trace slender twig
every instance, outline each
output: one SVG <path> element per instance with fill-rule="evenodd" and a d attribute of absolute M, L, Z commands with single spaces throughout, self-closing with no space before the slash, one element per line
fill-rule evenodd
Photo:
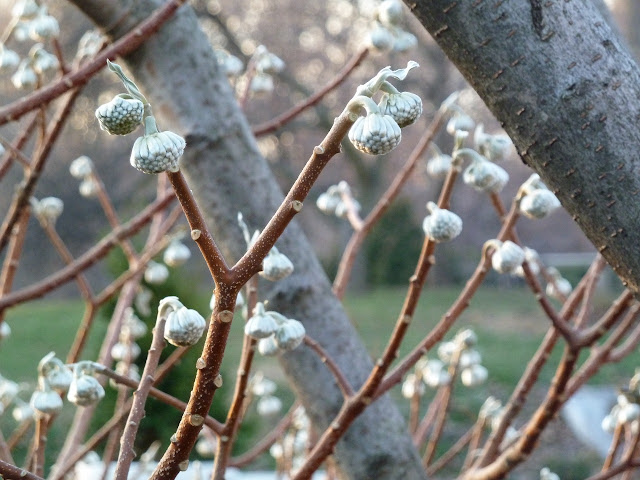
<path fill-rule="evenodd" d="M 635 325 L 634 329 L 626 338 L 624 342 L 619 346 L 615 348 L 611 351 L 607 357 L 607 361 L 610 363 L 614 363 L 619 361 L 623 358 L 632 353 L 636 348 L 640 342 L 640 325 Z"/>
<path fill-rule="evenodd" d="M 30 428 L 33 423 L 33 419 L 29 418 L 18 425 L 11 435 L 7 441 L 7 446 L 9 450 L 13 450 L 22 439 L 23 439 L 30 429 Z"/>
<path fill-rule="evenodd" d="M 624 425 L 618 422 L 615 427 L 611 444 L 610 444 L 608 452 L 603 464 L 601 471 L 603 473 L 610 469 L 613 464 L 618 450 L 621 444 L 623 429 L 624 431 Z"/>
<path fill-rule="evenodd" d="M 28 169 L 31 167 L 31 162 L 29 158 L 24 154 L 23 154 L 21 150 L 15 147 L 8 141 L 1 136 L 0 137 L 0 145 L 4 146 L 8 152 L 10 157 L 14 159 L 23 166 Z"/>
<path fill-rule="evenodd" d="M 11 291 L 16 272 L 18 267 L 26 236 L 27 226 L 31 211 L 27 206 L 24 210 L 20 218 L 12 230 L 11 237 L 9 242 L 8 251 L 3 263 L 2 270 L 0 274 L 0 297 L 5 295 Z M 0 311 L 0 327 L 4 320 L 6 309 L 2 308 Z"/>
<path fill-rule="evenodd" d="M 436 415 L 439 410 L 441 401 L 445 391 L 441 388 L 438 388 L 436 395 L 435 395 L 412 437 L 414 445 L 419 448 L 423 445 L 431 428 Z"/>
<path fill-rule="evenodd" d="M 6 441 L 1 430 L 0 433 L 0 461 L 4 461 L 15 465 L 15 462 L 11 453 L 11 450 Z"/>
<path fill-rule="evenodd" d="M 285 112 L 266 122 L 253 127 L 253 132 L 256 137 L 270 133 L 277 130 L 306 110 L 319 102 L 330 92 L 336 88 L 346 80 L 351 72 L 362 63 L 369 53 L 369 49 L 365 47 L 352 56 L 352 57 L 330 82 L 321 89 L 306 99 Z"/>
<path fill-rule="evenodd" d="M 14 155 L 11 153 L 15 150 L 20 151 L 24 147 L 34 130 L 37 124 L 37 115 L 33 115 L 16 138 L 11 149 L 8 149 L 0 159 L 0 180 L 3 178 L 14 160 Z"/>
<path fill-rule="evenodd" d="M 88 61 L 76 70 L 65 75 L 57 81 L 21 98 L 10 104 L 0 108 L 0 126 L 17 119 L 28 112 L 52 101 L 69 90 L 83 85 L 105 66 L 107 58 L 113 60 L 117 56 L 123 56 L 134 51 L 154 33 L 167 21 L 171 18 L 177 9 L 184 4 L 187 0 L 169 0 L 157 9 L 147 18 L 141 22 L 128 33 L 108 47 L 97 54 L 92 60 Z"/>
<path fill-rule="evenodd" d="M 327 365 L 327 367 L 334 377 L 345 399 L 351 398 L 354 394 L 354 390 L 338 365 L 333 360 L 322 346 L 317 342 L 307 335 L 304 338 L 304 343 L 318 355 L 323 363 Z"/>
<path fill-rule="evenodd" d="M 453 445 L 432 464 L 426 469 L 427 475 L 431 476 L 443 468 L 464 449 L 465 446 L 470 443 L 473 434 L 475 430 L 475 425 L 474 425 L 458 439 L 454 445 Z"/>
<path fill-rule="evenodd" d="M 45 480 L 40 476 L 36 475 L 24 469 L 22 469 L 4 461 L 0 460 L 0 475 L 7 479 L 11 479 L 14 478 L 22 480 Z"/>
<path fill-rule="evenodd" d="M 32 471 L 38 476 L 43 476 L 44 472 L 45 454 L 45 449 L 47 442 L 47 438 L 48 428 L 53 418 L 48 415 L 41 415 L 36 418 L 35 427 L 36 425 L 33 441 Z"/>

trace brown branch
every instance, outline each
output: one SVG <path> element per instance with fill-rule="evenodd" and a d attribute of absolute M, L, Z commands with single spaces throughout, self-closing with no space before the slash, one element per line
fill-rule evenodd
<path fill-rule="evenodd" d="M 0 137 L 0 145 L 4 146 L 8 152 L 10 158 L 14 159 L 24 167 L 28 170 L 31 166 L 31 160 L 23 154 L 21 150 L 15 147 L 8 141 L 1 136 Z"/>
<path fill-rule="evenodd" d="M 35 431 L 33 439 L 33 445 L 32 470 L 36 476 L 43 476 L 44 472 L 45 454 L 45 449 L 47 442 L 47 438 L 48 428 L 54 417 L 47 415 L 40 415 L 36 418 L 35 425 Z"/>
<path fill-rule="evenodd" d="M 2 476 L 8 480 L 13 478 L 23 480 L 45 480 L 39 476 L 1 460 L 0 461 L 0 476 Z"/>
<path fill-rule="evenodd" d="M 426 412 L 413 435 L 412 439 L 415 446 L 419 449 L 426 440 L 428 434 L 436 415 L 439 410 L 444 390 L 439 388 L 436 394 L 432 400 Z"/>
<path fill-rule="evenodd" d="M 460 453 L 465 446 L 470 443 L 473 434 L 475 430 L 475 425 L 474 425 L 458 439 L 454 445 L 442 455 L 430 466 L 426 470 L 428 477 L 433 475 L 443 468 Z"/>
<path fill-rule="evenodd" d="M 15 226 L 13 227 L 6 257 L 3 264 L 2 271 L 0 274 L 0 297 L 8 294 L 11 290 L 22 252 L 31 211 L 28 206 L 23 211 L 21 216 Z M 0 309 L 0 327 L 4 320 L 6 309 Z"/>
<path fill-rule="evenodd" d="M 14 150 L 20 151 L 24 146 L 33 132 L 37 124 L 37 115 L 34 115 L 27 123 L 15 140 L 10 151 L 5 152 L 0 161 L 0 179 L 2 179 L 8 170 L 12 163 L 14 156 L 11 152 Z"/>
<path fill-rule="evenodd" d="M 17 119 L 28 112 L 52 101 L 69 90 L 83 85 L 106 65 L 106 59 L 114 60 L 116 56 L 124 56 L 134 51 L 162 26 L 166 21 L 170 19 L 178 8 L 184 4 L 186 0 L 169 0 L 157 9 L 145 20 L 141 22 L 128 33 L 108 47 L 97 54 L 92 60 L 88 61 L 76 70 L 65 75 L 56 82 L 48 85 L 10 104 L 0 108 L 0 126 Z"/>
<path fill-rule="evenodd" d="M 253 134 L 257 137 L 270 133 L 277 130 L 307 109 L 317 104 L 330 92 L 336 88 L 346 80 L 351 72 L 360 65 L 369 54 L 369 49 L 365 48 L 357 52 L 332 80 L 320 90 L 287 111 L 266 122 L 253 127 Z"/>
<path fill-rule="evenodd" d="M 321 359 L 322 363 L 326 364 L 328 368 L 334 377 L 345 399 L 351 398 L 354 394 L 354 390 L 340 368 L 333 360 L 322 346 L 317 342 L 307 335 L 304 338 L 304 343 L 316 353 Z"/>

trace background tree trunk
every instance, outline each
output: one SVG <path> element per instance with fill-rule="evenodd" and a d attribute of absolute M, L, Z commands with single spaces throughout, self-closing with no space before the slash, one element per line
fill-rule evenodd
<path fill-rule="evenodd" d="M 432 0 L 420 0 L 408 3 L 413 12 L 482 98 L 513 140 L 522 159 L 537 172 L 624 282 L 637 294 L 640 286 L 640 201 L 637 150 L 640 140 L 638 121 L 640 117 L 640 72 L 632 57 L 590 0 L 571 0 L 548 2 L 541 0 L 513 0 L 508 2 Z"/>
<path fill-rule="evenodd" d="M 236 220 L 237 212 L 242 212 L 250 228 L 263 228 L 282 200 L 283 196 L 265 161 L 260 155 L 246 119 L 239 108 L 225 76 L 218 68 L 211 46 L 198 27 L 196 17 L 190 7 L 182 7 L 176 16 L 138 50 L 125 60 L 136 81 L 151 103 L 162 130 L 172 130 L 186 137 L 187 147 L 180 165 L 204 213 L 213 235 L 232 264 L 244 253 L 245 245 Z M 342 368 L 352 385 L 359 387 L 373 367 L 371 360 L 340 304 L 332 294 L 330 284 L 302 231 L 295 222 L 287 228 L 277 247 L 293 261 L 296 271 L 288 279 L 275 283 L 261 283 L 260 298 L 270 297 L 269 307 L 304 323 L 308 334 L 322 345 Z M 363 479 L 422 479 L 426 477 L 401 415 L 389 398 L 385 396 L 372 405 L 354 424 L 338 445 L 335 456 L 344 478 Z M 326 428 L 342 404 L 342 397 L 326 367 L 309 349 L 302 348 L 281 357 L 282 366 L 313 422 L 320 430 Z M 122 36 L 162 2 L 148 0 L 132 3 L 125 1 L 111 2 L 78 0 L 72 2 L 115 39 Z M 121 158 L 124 169 L 128 159 Z"/>

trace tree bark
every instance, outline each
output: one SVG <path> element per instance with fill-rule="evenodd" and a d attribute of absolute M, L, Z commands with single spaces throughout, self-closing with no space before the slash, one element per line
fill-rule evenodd
<path fill-rule="evenodd" d="M 637 296 L 640 285 L 640 256 L 637 249 L 640 242 L 640 179 L 638 172 L 637 148 L 640 143 L 638 120 L 640 116 L 640 72 L 631 55 L 590 0 L 512 0 L 508 2 L 483 0 L 421 0 L 407 2 L 413 12 L 484 101 L 511 137 L 523 161 L 536 171 L 624 282 Z"/>
<path fill-rule="evenodd" d="M 144 94 L 150 100 L 162 130 L 171 130 L 184 136 L 188 145 L 180 166 L 205 216 L 214 237 L 231 264 L 245 252 L 245 245 L 236 220 L 238 212 L 242 212 L 250 228 L 263 228 L 282 200 L 283 196 L 266 162 L 260 155 L 247 121 L 238 106 L 224 73 L 219 70 L 211 47 L 198 26 L 196 16 L 189 7 L 181 7 L 176 16 L 138 50 L 124 60 Z M 270 308 L 303 322 L 308 334 L 322 345 L 338 364 L 354 387 L 360 386 L 372 368 L 371 359 L 340 304 L 331 292 L 331 286 L 300 227 L 293 222 L 278 243 L 278 248 L 290 258 L 295 266 L 295 273 L 284 281 L 260 284 L 260 298 L 269 297 Z M 336 448 L 335 457 L 344 478 L 363 479 L 422 479 L 426 477 L 402 416 L 388 397 L 384 397 L 371 406 L 354 424 Z M 281 358 L 282 365 L 314 425 L 321 430 L 327 428 L 342 404 L 342 396 L 327 368 L 310 349 L 301 347 Z M 161 3 L 156 0 L 104 2 L 96 0 L 72 0 L 74 4 L 114 38 L 122 36 Z"/>

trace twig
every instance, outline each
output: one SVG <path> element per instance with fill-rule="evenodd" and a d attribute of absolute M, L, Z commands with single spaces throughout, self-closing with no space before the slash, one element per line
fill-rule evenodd
<path fill-rule="evenodd" d="M 322 346 L 317 342 L 307 335 L 304 338 L 304 343 L 313 350 L 320 358 L 323 363 L 327 365 L 328 368 L 334 377 L 345 399 L 351 398 L 354 394 L 354 390 L 340 368 L 333 360 Z"/>
<path fill-rule="evenodd" d="M 54 418 L 48 415 L 40 415 L 36 418 L 35 425 L 36 426 L 33 441 L 33 445 L 32 470 L 36 476 L 43 476 L 44 471 L 45 451 L 47 440 L 48 427 Z"/>
<path fill-rule="evenodd" d="M 9 158 L 13 158 L 24 167 L 28 170 L 31 166 L 31 160 L 23 154 L 22 151 L 15 147 L 8 141 L 1 136 L 0 137 L 0 145 L 4 146 L 8 152 Z"/>
<path fill-rule="evenodd" d="M 9 463 L 0 460 L 0 475 L 7 479 L 11 479 L 14 478 L 22 480 L 44 480 L 43 478 L 28 471 L 15 466 Z"/>
<path fill-rule="evenodd" d="M 25 241 L 28 222 L 31 212 L 29 206 L 23 210 L 21 216 L 15 226 L 13 227 L 6 257 L 3 263 L 2 271 L 0 274 L 0 297 L 8 294 L 11 290 Z M 0 327 L 4 320 L 6 309 L 0 308 Z"/>
<path fill-rule="evenodd" d="M 615 459 L 618 450 L 621 444 L 622 436 L 624 425 L 619 423 L 615 427 L 611 444 L 610 444 L 608 452 L 603 464 L 601 471 L 604 473 L 611 468 Z"/>
<path fill-rule="evenodd" d="M 364 48 L 357 52 L 336 75 L 331 81 L 320 90 L 287 111 L 266 122 L 253 127 L 253 134 L 257 137 L 276 131 L 308 108 L 312 107 L 322 100 L 327 94 L 336 88 L 346 80 L 351 72 L 360 65 L 369 54 L 369 48 Z"/>
<path fill-rule="evenodd" d="M 35 129 L 37 122 L 37 115 L 33 115 L 19 134 L 12 145 L 12 148 L 3 155 L 0 160 L 0 180 L 3 178 L 11 165 L 14 157 L 12 151 L 16 150 L 20 151 L 26 143 Z"/>
<path fill-rule="evenodd" d="M 466 445 L 470 443 L 473 434 L 475 430 L 475 426 L 472 427 L 459 438 L 453 446 L 442 455 L 430 466 L 426 470 L 428 476 L 431 476 L 440 470 L 458 455 Z"/>
<path fill-rule="evenodd" d="M 416 447 L 420 448 L 426 440 L 428 434 L 436 415 L 439 410 L 444 392 L 440 387 L 432 400 L 426 412 L 413 435 L 413 442 Z"/>

